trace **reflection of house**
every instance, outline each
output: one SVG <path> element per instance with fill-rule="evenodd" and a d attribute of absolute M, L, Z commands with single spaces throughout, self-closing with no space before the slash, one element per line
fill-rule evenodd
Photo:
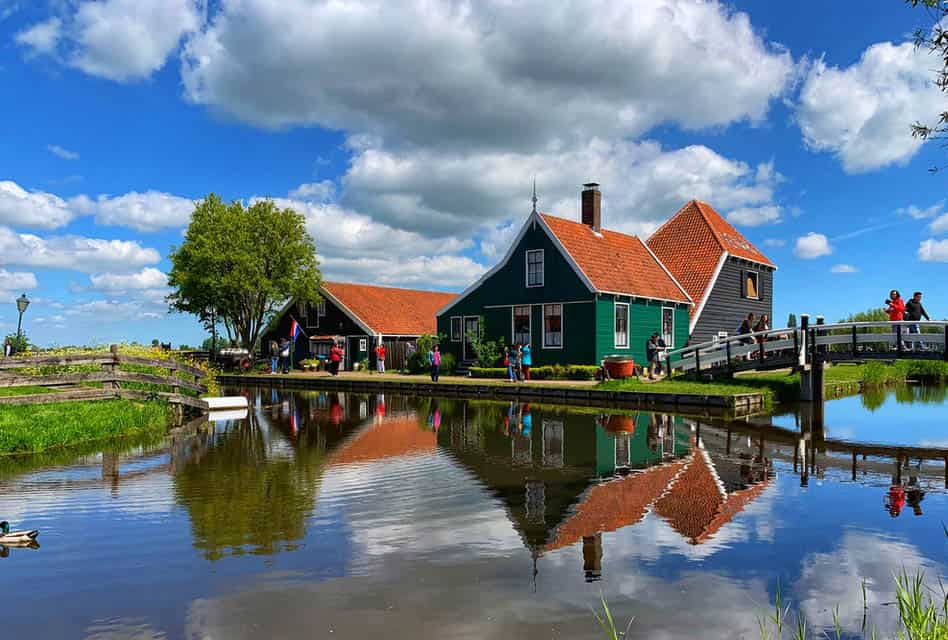
<path fill-rule="evenodd" d="M 386 346 L 386 365 L 393 369 L 404 366 L 406 343 L 415 341 L 420 335 L 436 333 L 435 313 L 455 298 L 456 294 L 346 283 L 323 282 L 319 292 L 324 301 L 316 305 L 291 301 L 280 312 L 261 341 L 264 346 L 272 339 L 287 337 L 294 317 L 308 337 L 301 336 L 296 342 L 295 362 L 321 355 L 327 355 L 334 339 L 343 340 L 346 353 L 346 368 L 351 368 L 352 364 L 366 359 L 374 363 L 374 348 L 380 338 Z"/>
<path fill-rule="evenodd" d="M 330 465 L 340 465 L 373 462 L 395 457 L 433 453 L 437 445 L 437 437 L 434 432 L 421 428 L 417 414 L 412 413 L 375 421 L 359 430 L 331 454 Z"/>
<path fill-rule="evenodd" d="M 654 233 L 647 241 L 648 246 L 683 286 L 695 304 L 690 310 L 689 332 L 693 343 L 709 341 L 721 332 L 732 333 L 749 312 L 772 315 L 773 301 L 773 274 L 776 269 L 775 265 L 709 205 L 693 199 L 688 203 Z"/>
<path fill-rule="evenodd" d="M 534 365 L 559 363 L 596 364 L 607 354 L 628 354 L 643 362 L 645 342 L 653 332 L 664 332 L 669 346 L 683 346 L 688 337 L 688 310 L 692 303 L 685 291 L 639 238 L 601 227 L 600 193 L 597 184 L 587 184 L 582 194 L 581 223 L 532 211 L 501 261 L 454 300 L 438 312 L 438 331 L 450 338 L 442 347 L 464 362 L 474 356 L 466 336 L 480 332 L 490 339 L 508 344 L 531 343 Z"/>

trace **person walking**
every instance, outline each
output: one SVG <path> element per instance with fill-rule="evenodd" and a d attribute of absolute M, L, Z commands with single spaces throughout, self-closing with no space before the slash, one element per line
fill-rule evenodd
<path fill-rule="evenodd" d="M 280 362 L 279 363 L 282 367 L 282 374 L 289 374 L 290 350 L 290 341 L 286 338 L 281 338 L 279 346 L 280 350 L 279 355 Z"/>
<path fill-rule="evenodd" d="M 650 336 L 646 343 L 647 368 L 649 380 L 655 380 L 655 369 L 657 364 L 659 348 L 658 341 L 658 333 L 656 332 Z"/>
<path fill-rule="evenodd" d="M 340 346 L 334 343 L 330 350 L 329 359 L 329 371 L 331 376 L 337 376 L 339 371 L 339 367 L 343 352 Z"/>
<path fill-rule="evenodd" d="M 10 357 L 13 355 L 13 346 L 12 342 L 9 337 L 5 337 L 3 344 L 3 358 Z"/>
<path fill-rule="evenodd" d="M 520 363 L 519 358 L 520 356 L 519 345 L 514 345 L 509 354 L 510 367 L 510 381 L 515 382 L 519 381 L 519 373 Z"/>
<path fill-rule="evenodd" d="M 280 347 L 277 341 L 272 338 L 269 342 L 269 350 L 271 370 L 271 374 L 278 374 L 279 368 Z"/>
<path fill-rule="evenodd" d="M 924 317 L 925 320 L 931 320 L 922 303 L 922 292 L 916 291 L 908 302 L 905 303 L 905 320 L 919 322 Z M 909 334 L 921 334 L 920 326 L 917 324 L 909 325 Z M 918 346 L 920 350 L 927 350 L 927 345 L 919 339 Z"/>
<path fill-rule="evenodd" d="M 894 289 L 890 291 L 889 298 L 885 299 L 886 309 L 890 322 L 900 322 L 904 319 L 905 309 L 906 307 L 905 302 L 901 297 L 899 291 Z M 899 337 L 901 333 L 899 324 L 895 328 L 895 332 Z M 904 349 L 905 343 L 898 338 L 900 344 Z"/>
<path fill-rule="evenodd" d="M 530 373 L 532 365 L 532 351 L 529 343 L 525 343 L 522 348 L 521 353 L 521 367 L 523 374 L 523 379 L 526 381 L 530 381 L 531 377 Z"/>
<path fill-rule="evenodd" d="M 432 351 L 429 351 L 428 356 L 431 374 L 431 378 L 432 382 L 439 382 L 439 372 L 441 364 L 441 359 L 440 346 L 435 344 Z"/>
<path fill-rule="evenodd" d="M 503 353 L 503 364 L 507 371 L 507 377 L 508 381 L 512 382 L 514 381 L 513 370 L 511 360 L 511 352 L 510 347 L 506 346 L 505 345 Z"/>
<path fill-rule="evenodd" d="M 376 358 L 377 369 L 378 373 L 383 374 L 385 373 L 385 365 L 386 349 L 383 342 L 380 340 L 375 350 Z"/>

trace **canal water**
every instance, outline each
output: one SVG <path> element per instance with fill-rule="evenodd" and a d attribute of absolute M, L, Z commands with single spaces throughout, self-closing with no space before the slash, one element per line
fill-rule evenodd
<path fill-rule="evenodd" d="M 828 629 L 836 605 L 846 632 L 858 635 L 866 622 L 883 630 L 894 626 L 893 574 L 924 569 L 930 581 L 946 575 L 948 506 L 944 461 L 926 450 L 948 444 L 944 393 L 909 387 L 876 396 L 828 401 L 822 430 L 798 410 L 737 422 L 653 413 L 541 405 L 247 388 L 251 409 L 247 418 L 208 424 L 168 438 L 0 461 L 0 518 L 41 531 L 39 549 L 0 549 L 0 568 L 9 596 L 3 605 L 3 635 L 38 638 L 602 638 L 591 610 L 605 598 L 632 638 L 759 638 L 758 621 L 777 594 L 806 615 L 812 630 Z M 865 456 L 846 449 L 864 444 L 917 446 L 903 451 L 878 448 Z"/>

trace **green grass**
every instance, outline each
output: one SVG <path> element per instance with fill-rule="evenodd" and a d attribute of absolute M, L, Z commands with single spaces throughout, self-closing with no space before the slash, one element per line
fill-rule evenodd
<path fill-rule="evenodd" d="M 34 386 L 28 386 L 24 387 L 0 387 L 0 397 L 4 397 L 26 395 L 30 395 L 55 392 L 54 390 L 49 388 Z"/>
<path fill-rule="evenodd" d="M 108 400 L 104 401 L 70 402 L 22 406 L 0 406 L 0 454 L 31 453 L 88 442 L 106 440 L 167 430 L 170 418 L 170 407 L 162 402 L 143 402 L 124 400 Z"/>
<path fill-rule="evenodd" d="M 648 383 L 635 378 L 620 380 L 612 380 L 598 384 L 597 388 L 605 390 L 625 391 L 697 395 L 720 395 L 727 396 L 740 394 L 766 392 L 770 386 L 753 380 L 702 382 L 689 380 L 681 378 L 674 378 Z"/>

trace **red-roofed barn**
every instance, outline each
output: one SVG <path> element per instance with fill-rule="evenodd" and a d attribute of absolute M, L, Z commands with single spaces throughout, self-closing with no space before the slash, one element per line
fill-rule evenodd
<path fill-rule="evenodd" d="M 652 332 L 660 332 L 669 348 L 682 347 L 688 338 L 690 296 L 640 238 L 601 228 L 600 192 L 597 184 L 589 183 L 582 193 L 582 221 L 576 222 L 534 211 L 527 219 L 501 261 L 438 313 L 438 331 L 449 337 L 441 349 L 454 353 L 460 362 L 472 360 L 473 352 L 465 337 L 476 332 L 505 344 L 531 344 L 534 365 L 561 364 L 596 364 L 609 354 L 630 355 L 639 363 L 645 360 L 645 343 Z"/>
<path fill-rule="evenodd" d="M 751 311 L 758 320 L 761 314 L 772 316 L 774 264 L 707 203 L 691 200 L 648 239 L 647 244 L 690 295 L 695 304 L 690 311 L 689 331 L 692 343 L 701 343 L 723 335 L 732 334 Z"/>

